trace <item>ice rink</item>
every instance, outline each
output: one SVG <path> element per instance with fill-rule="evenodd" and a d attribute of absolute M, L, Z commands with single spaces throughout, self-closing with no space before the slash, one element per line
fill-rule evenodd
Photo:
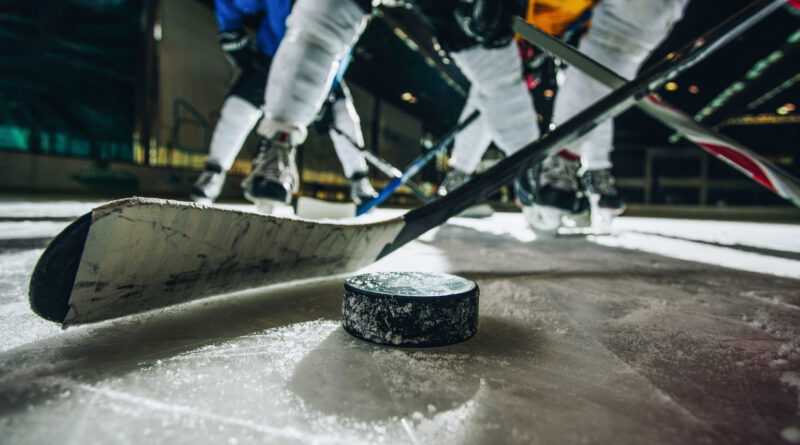
<path fill-rule="evenodd" d="M 538 239 L 518 214 L 500 213 L 485 219 L 455 218 L 366 269 L 372 271 L 434 271 L 454 273 L 477 281 L 481 291 L 479 331 L 471 340 L 443 348 L 407 349 L 378 346 L 351 337 L 339 325 L 343 276 L 212 298 L 166 310 L 66 330 L 31 313 L 26 297 L 31 270 L 51 237 L 98 202 L 14 201 L 0 200 L 0 444 L 58 444 L 464 443 L 800 443 L 800 225 L 630 218 L 619 218 L 611 235 Z M 396 211 L 381 210 L 369 217 L 394 216 Z"/>

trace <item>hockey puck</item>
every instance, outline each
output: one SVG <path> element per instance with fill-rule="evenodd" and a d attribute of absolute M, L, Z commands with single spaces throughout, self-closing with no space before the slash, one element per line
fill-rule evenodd
<path fill-rule="evenodd" d="M 452 275 L 414 272 L 381 272 L 360 275 L 349 278 L 344 285 L 342 312 L 342 323 L 345 330 L 356 337 L 375 343 L 398 346 L 414 347 L 446 345 L 466 340 L 476 333 L 478 322 L 479 290 L 476 282 Z"/>

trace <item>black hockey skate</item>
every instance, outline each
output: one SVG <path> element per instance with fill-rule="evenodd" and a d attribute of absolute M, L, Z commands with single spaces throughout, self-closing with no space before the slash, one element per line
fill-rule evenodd
<path fill-rule="evenodd" d="M 378 193 L 370 184 L 367 172 L 356 172 L 347 180 L 349 180 L 351 200 L 359 207 L 377 197 Z"/>
<path fill-rule="evenodd" d="M 577 174 L 580 164 L 578 157 L 562 150 L 559 154 L 547 158 L 543 162 L 524 172 L 514 182 L 515 192 L 524 216 L 529 224 L 539 236 L 550 237 L 555 236 L 560 228 L 569 228 L 586 227 L 590 225 L 589 203 L 587 198 L 580 192 Z"/>
<path fill-rule="evenodd" d="M 436 192 L 440 196 L 446 196 L 450 192 L 467 182 L 471 178 L 471 174 L 455 168 L 452 168 L 446 175 L 443 181 Z"/>
<path fill-rule="evenodd" d="M 241 183 L 246 198 L 255 204 L 261 213 L 271 213 L 275 206 L 279 204 L 291 204 L 293 193 L 297 193 L 299 186 L 299 175 L 296 164 L 296 148 L 290 144 L 288 133 L 278 132 L 271 138 L 260 137 L 258 154 L 253 161 L 251 172 Z"/>
<path fill-rule="evenodd" d="M 591 205 L 592 225 L 595 229 L 601 232 L 609 232 L 611 223 L 613 219 L 623 213 L 626 207 L 624 202 L 615 186 L 615 178 L 611 173 L 610 169 L 595 169 L 593 170 L 588 170 L 582 175 L 581 182 L 589 197 Z"/>
<path fill-rule="evenodd" d="M 471 179 L 473 175 L 453 167 L 446 175 L 436 192 L 439 197 L 443 197 L 452 192 L 466 183 Z M 461 217 L 474 218 L 485 218 L 493 215 L 494 209 L 486 202 L 472 205 L 457 215 Z"/>
<path fill-rule="evenodd" d="M 211 162 L 207 162 L 204 171 L 195 182 L 190 193 L 190 198 L 194 201 L 203 204 L 212 204 L 219 196 L 224 185 L 226 177 L 226 172 L 218 165 Z"/>

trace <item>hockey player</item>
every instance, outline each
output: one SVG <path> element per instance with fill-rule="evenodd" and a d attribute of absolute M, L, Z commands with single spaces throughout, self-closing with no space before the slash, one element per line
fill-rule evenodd
<path fill-rule="evenodd" d="M 456 135 L 452 152 L 448 164 L 450 168 L 445 178 L 437 191 L 441 197 L 468 181 L 479 164 L 481 158 L 492 142 L 491 136 L 485 127 L 484 119 L 480 118 Z M 552 35 L 560 38 L 581 21 L 593 4 L 593 0 L 529 0 L 527 9 L 526 20 Z M 469 94 L 462 112 L 460 120 L 472 113 L 475 108 L 474 98 Z M 514 153 L 504 146 L 497 146 L 508 156 Z M 535 87 L 525 80 L 529 89 Z M 526 51 L 524 46 L 520 51 Z"/>
<path fill-rule="evenodd" d="M 287 34 L 275 56 L 266 91 L 266 115 L 257 130 L 261 136 L 259 154 L 246 181 L 248 193 L 255 198 L 267 201 L 285 201 L 297 187 L 298 177 L 292 166 L 296 148 L 306 137 L 306 127 L 313 120 L 329 89 L 342 55 L 347 54 L 363 30 L 371 2 L 366 0 L 298 0 L 287 22 Z M 440 42 L 471 82 L 474 102 L 485 118 L 486 131 L 496 143 L 511 150 L 518 150 L 538 137 L 535 113 L 521 75 L 521 65 L 510 27 L 510 16 L 524 11 L 524 5 L 515 0 L 476 0 L 472 1 L 446 0 L 418 0 L 413 3 L 427 21 Z"/>
<path fill-rule="evenodd" d="M 531 170 L 525 180 L 517 180 L 515 188 L 529 223 L 536 229 L 547 231 L 557 230 L 563 221 L 584 210 L 586 206 L 580 196 L 578 170 L 582 171 L 581 181 L 592 202 L 592 215 L 596 222 L 607 224 L 612 217 L 621 214 L 625 206 L 617 191 L 611 169 L 610 153 L 613 149 L 613 121 L 609 120 Z M 674 25 L 682 16 L 688 0 L 602 0 L 595 8 L 590 29 L 579 45 L 579 50 L 624 77 L 632 79 L 648 56 L 668 34 Z M 609 88 L 577 69 L 568 69 L 555 102 L 554 122 L 557 126 L 610 92 Z"/>
<path fill-rule="evenodd" d="M 591 198 L 592 215 L 603 223 L 624 211 L 624 204 L 615 186 L 611 168 L 610 152 L 613 148 L 613 122 L 607 121 L 580 140 L 536 166 L 515 182 L 515 190 L 524 214 L 533 228 L 545 233 L 557 231 L 566 221 L 576 225 L 576 219 L 582 219 L 591 204 L 578 191 L 584 189 Z M 603 0 L 596 10 L 588 36 L 581 43 L 579 49 L 624 76 L 632 78 L 644 60 L 668 33 L 674 23 L 679 19 L 688 0 L 648 1 L 624 0 Z M 491 139 L 479 120 L 457 136 L 450 164 L 451 169 L 440 187 L 440 195 L 461 185 L 469 179 Z M 577 21 L 586 16 L 587 10 L 592 7 L 593 0 L 530 0 L 526 19 L 552 35 L 560 36 Z M 578 70 L 569 69 L 555 101 L 554 124 L 560 124 L 611 91 Z M 473 105 L 469 97 L 462 113 L 470 113 Z M 512 153 L 499 146 L 507 155 Z"/>
<path fill-rule="evenodd" d="M 220 112 L 220 117 L 213 134 L 205 169 L 193 186 L 190 197 L 197 202 L 213 202 L 219 195 L 225 180 L 226 171 L 231 167 L 246 138 L 263 114 L 262 109 L 267 77 L 271 67 L 272 58 L 286 30 L 286 18 L 290 12 L 290 0 L 216 0 L 216 13 L 221 32 L 218 37 L 226 56 L 233 65 L 241 69 L 241 74 L 230 90 Z M 358 206 L 378 195 L 367 180 L 367 165 L 362 153 L 339 134 L 330 130 L 330 135 L 344 171 L 350 182 L 351 198 Z M 346 86 L 339 75 L 328 104 L 333 125 L 359 143 L 363 140 L 359 119 Z M 253 45 L 242 25 L 243 15 L 259 13 L 265 14 Z M 252 201 L 247 182 L 242 182 L 246 197 Z M 296 170 L 293 158 L 290 163 L 285 159 L 286 167 Z"/>

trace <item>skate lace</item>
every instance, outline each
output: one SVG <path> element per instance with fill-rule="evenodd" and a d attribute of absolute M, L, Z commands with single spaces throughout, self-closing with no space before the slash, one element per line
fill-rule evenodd
<path fill-rule="evenodd" d="M 589 170 L 585 172 L 582 181 L 585 188 L 590 192 L 603 195 L 617 196 L 618 192 L 615 186 L 615 179 L 609 169 L 602 169 L 598 170 Z"/>
<path fill-rule="evenodd" d="M 291 148 L 277 144 L 273 144 L 262 148 L 257 155 L 253 163 L 253 173 L 263 177 L 280 181 L 285 179 L 281 176 L 289 174 L 288 172 L 291 168 L 290 158 L 291 154 Z"/>

